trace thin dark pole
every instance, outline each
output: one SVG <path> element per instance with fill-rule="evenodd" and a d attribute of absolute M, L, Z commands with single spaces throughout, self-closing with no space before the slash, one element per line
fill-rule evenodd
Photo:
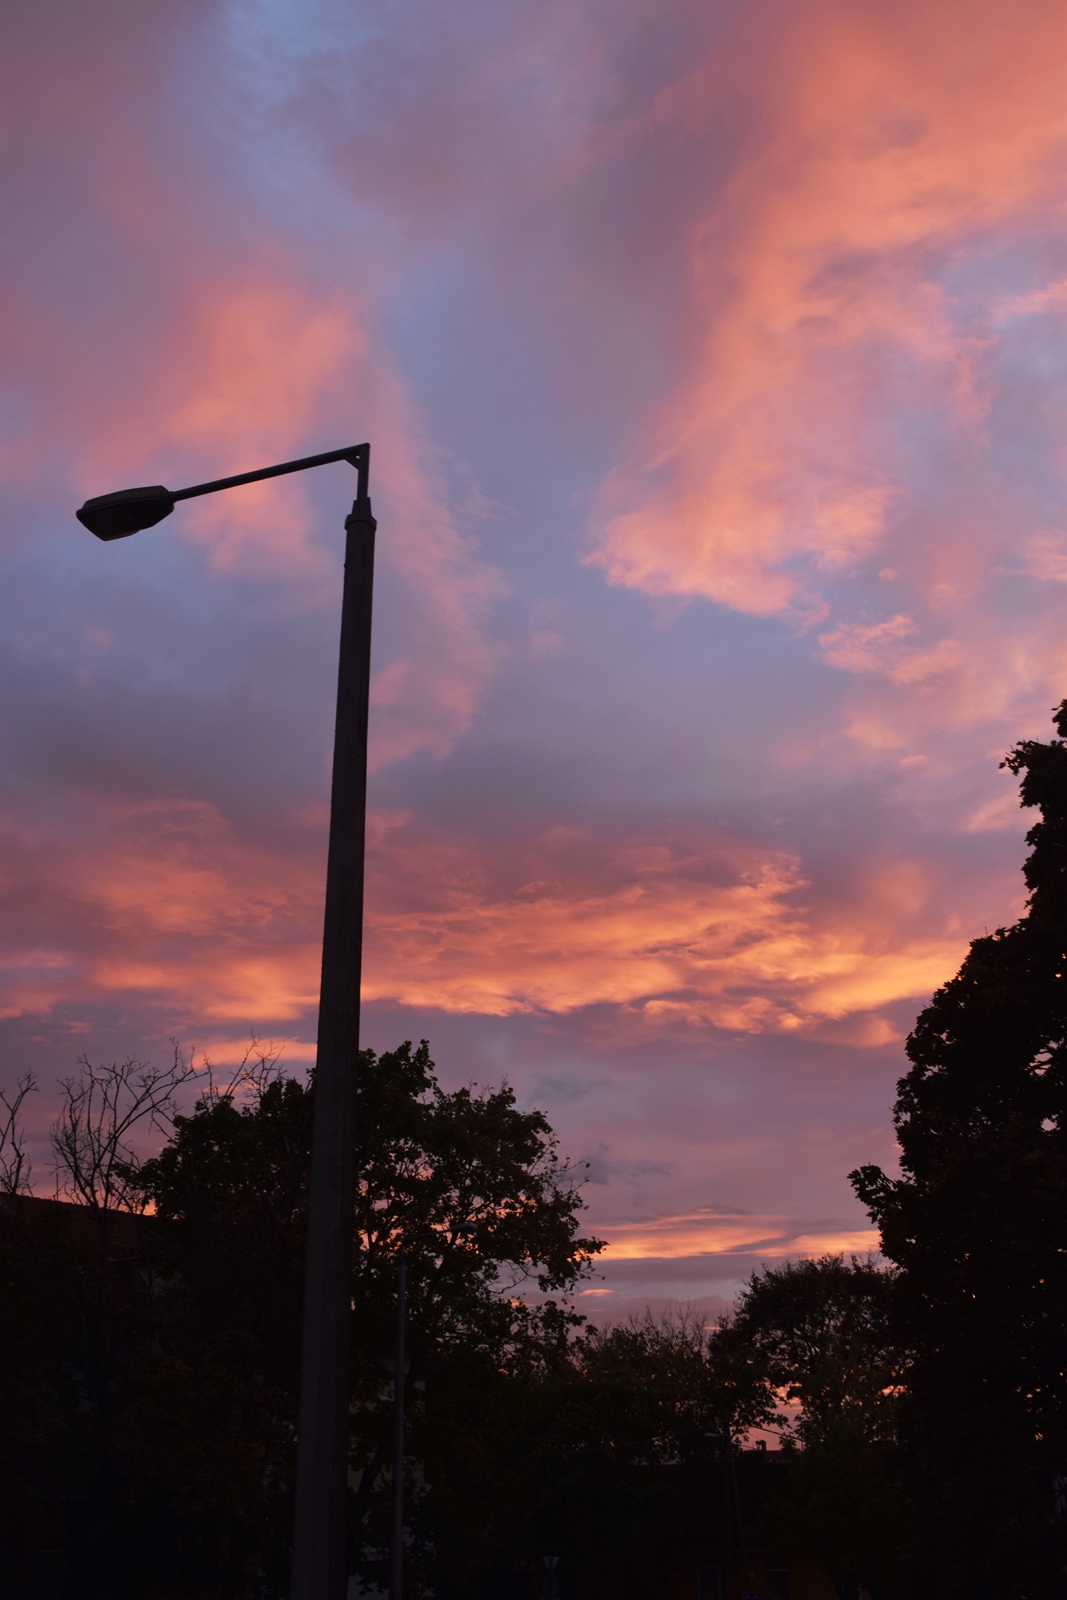
<path fill-rule="evenodd" d="M 738 1545 L 741 1561 L 743 1567 L 747 1559 L 740 1497 L 736 1469 L 736 1460 L 732 1435 L 729 1431 L 726 1438 L 727 1459 L 734 1511 L 736 1518 Z"/>
<path fill-rule="evenodd" d="M 290 1593 L 293 1600 L 344 1600 L 347 1583 L 345 1552 L 349 1403 L 349 1350 L 355 1173 L 355 1094 L 358 1063 L 368 717 L 374 540 L 376 526 L 367 492 L 368 447 L 362 447 L 358 458 L 359 495 L 346 522 L 346 544 L 317 1053 L 298 1424 L 295 1519 Z"/>
<path fill-rule="evenodd" d="M 404 1248 L 401 1244 L 398 1259 L 398 1272 L 396 1318 L 393 1435 L 392 1486 L 391 1508 L 392 1514 L 390 1600 L 401 1600 L 403 1575 L 404 1456 L 405 1442 L 404 1402 L 406 1369 L 405 1345 L 406 1297 L 406 1258 Z"/>
<path fill-rule="evenodd" d="M 726 1505 L 725 1510 L 727 1573 L 732 1568 L 734 1556 L 734 1511 L 732 1491 L 732 1448 L 730 1434 L 723 1435 L 723 1446 L 722 1459 Z"/>

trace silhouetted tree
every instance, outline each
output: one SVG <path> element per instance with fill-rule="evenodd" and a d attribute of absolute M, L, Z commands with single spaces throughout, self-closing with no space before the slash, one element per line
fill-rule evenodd
<path fill-rule="evenodd" d="M 464 1372 L 507 1369 L 521 1350 L 564 1334 L 569 1318 L 539 1296 L 572 1288 L 601 1244 L 580 1236 L 577 1174 L 558 1158 L 556 1138 L 541 1112 L 518 1110 L 511 1088 L 442 1090 L 425 1042 L 381 1055 L 362 1052 L 357 1104 L 359 1182 L 353 1241 L 352 1462 L 362 1478 L 353 1506 L 354 1543 L 368 1577 L 379 1576 L 376 1552 L 385 1548 L 389 1424 L 397 1252 L 403 1240 L 407 1253 L 412 1452 L 447 1462 L 455 1448 L 424 1415 L 423 1382 L 435 1393 L 464 1387 Z M 162 1301 L 173 1394 L 162 1409 L 147 1395 L 136 1413 L 159 1460 L 187 1462 L 182 1494 L 195 1496 L 206 1456 L 215 1506 L 229 1506 L 229 1545 L 282 1582 L 286 1560 L 306 1207 L 314 1085 L 267 1072 L 243 1104 L 231 1091 L 206 1093 L 190 1117 L 176 1117 L 173 1136 L 158 1158 L 142 1166 L 138 1180 L 165 1234 L 161 1265 L 172 1286 Z M 532 1305 L 520 1293 L 528 1282 L 538 1291 Z"/>
<path fill-rule="evenodd" d="M 195 1067 L 175 1041 L 172 1061 L 161 1068 L 131 1055 L 121 1062 L 94 1064 L 86 1054 L 78 1059 L 79 1072 L 61 1081 L 61 1110 L 51 1130 L 57 1193 L 87 1207 L 94 1217 L 104 1246 L 112 1213 L 143 1210 L 144 1191 L 139 1179 L 139 1161 L 130 1140 L 137 1133 L 169 1134 L 176 1111 L 176 1094 L 195 1074 Z"/>
<path fill-rule="evenodd" d="M 930 1592 L 938 1595 L 1033 1596 L 1063 1592 L 1067 1534 L 1062 1491 L 1067 1465 L 1067 815 L 1067 700 L 1056 711 L 1057 741 L 1020 743 L 1003 763 L 1022 779 L 1022 805 L 1040 809 L 1041 818 L 1027 835 L 1028 912 L 1014 925 L 974 941 L 961 969 L 921 1014 L 906 1047 L 912 1068 L 900 1083 L 895 1116 L 903 1175 L 895 1180 L 871 1165 L 851 1174 L 856 1190 L 881 1230 L 884 1252 L 899 1265 L 897 1338 L 910 1359 L 902 1422 Z"/>
<path fill-rule="evenodd" d="M 0 1119 L 0 1192 L 12 1195 L 31 1192 L 32 1169 L 25 1147 L 25 1133 L 21 1123 L 22 1107 L 29 1094 L 35 1092 L 37 1087 L 35 1075 L 31 1071 L 17 1078 L 14 1091 L 0 1090 L 0 1105 L 3 1109 Z"/>
<path fill-rule="evenodd" d="M 733 1315 L 724 1321 L 720 1338 L 757 1369 L 786 1408 L 777 1418 L 786 1457 L 785 1487 L 765 1503 L 758 1533 L 776 1547 L 820 1561 L 831 1577 L 842 1600 L 852 1600 L 863 1587 L 877 1600 L 904 1592 L 908 1532 L 901 1505 L 902 1460 L 897 1441 L 899 1399 L 907 1365 L 896 1343 L 892 1310 L 896 1275 L 870 1260 L 829 1256 L 761 1269 L 744 1287 Z"/>
<path fill-rule="evenodd" d="M 436 1490 L 426 1499 L 420 1534 L 441 1558 L 433 1575 L 435 1592 L 445 1600 L 488 1594 L 513 1595 L 538 1592 L 544 1553 L 559 1554 L 566 1593 L 578 1595 L 657 1593 L 670 1566 L 713 1546 L 720 1557 L 730 1551 L 734 1488 L 721 1446 L 724 1433 L 737 1438 L 774 1414 L 773 1394 L 744 1354 L 720 1345 L 716 1331 L 696 1316 L 683 1313 L 660 1318 L 647 1315 L 604 1330 L 587 1327 L 571 1337 L 528 1346 L 505 1368 L 465 1366 L 463 1385 L 427 1386 L 426 1417 L 438 1444 L 426 1446 L 426 1471 Z"/>
<path fill-rule="evenodd" d="M 0 1195 L 0 1406 L 0 1516 L 12 1549 L 42 1507 L 61 1515 L 79 1595 L 135 1600 L 150 1594 L 207 1595 L 224 1600 L 286 1593 L 304 1241 L 314 1084 L 286 1077 L 267 1053 L 253 1059 L 227 1087 L 208 1080 L 191 1115 L 173 1110 L 174 1078 L 134 1062 L 90 1070 L 69 1086 L 56 1140 L 60 1169 L 81 1205 Z M 510 1088 L 441 1090 L 426 1046 L 363 1054 L 358 1099 L 361 1179 L 353 1235 L 352 1465 L 364 1479 L 353 1501 L 353 1540 L 371 1577 L 383 1535 L 391 1372 L 397 1243 L 408 1240 L 412 1386 L 412 1452 L 448 1470 L 457 1443 L 439 1429 L 478 1412 L 480 1384 L 537 1364 L 544 1349 L 564 1346 L 579 1317 L 543 1297 L 573 1286 L 601 1245 L 579 1235 L 580 1193 L 543 1114 L 519 1109 Z M 129 1138 L 136 1112 L 171 1119 L 160 1155 L 138 1163 Z"/>

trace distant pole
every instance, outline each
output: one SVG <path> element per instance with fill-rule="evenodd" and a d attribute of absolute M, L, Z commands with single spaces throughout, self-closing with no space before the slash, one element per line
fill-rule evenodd
<path fill-rule="evenodd" d="M 406 1258 L 404 1246 L 401 1242 L 398 1258 L 398 1270 L 394 1362 L 394 1396 L 391 1511 L 391 1561 L 390 1600 L 401 1600 L 403 1579 L 404 1462 L 405 1440 L 405 1386 Z"/>
<path fill-rule="evenodd" d="M 349 1355 L 355 1191 L 355 1102 L 358 1064 L 371 621 L 375 523 L 367 495 L 366 456 L 361 460 L 358 497 L 346 522 L 346 547 L 316 1069 L 300 1387 L 291 1600 L 344 1600 L 347 1584 L 345 1553 L 349 1414 Z"/>
<path fill-rule="evenodd" d="M 727 1459 L 734 1511 L 736 1517 L 738 1545 L 742 1566 L 747 1559 L 738 1482 L 736 1470 L 736 1460 L 732 1435 L 729 1431 L 726 1436 Z"/>

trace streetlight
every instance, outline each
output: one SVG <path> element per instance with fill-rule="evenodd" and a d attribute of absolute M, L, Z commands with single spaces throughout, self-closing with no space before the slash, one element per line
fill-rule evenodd
<path fill-rule="evenodd" d="M 431 1230 L 415 1233 L 406 1239 L 401 1235 L 398 1248 L 397 1284 L 394 1368 L 393 1455 L 391 1494 L 391 1552 L 390 1600 L 402 1600 L 403 1566 L 403 1481 L 405 1438 L 405 1405 L 406 1360 L 405 1353 L 406 1313 L 406 1249 L 409 1244 L 443 1236 L 443 1230 Z M 453 1241 L 460 1235 L 470 1235 L 477 1230 L 472 1222 L 456 1223 L 449 1231 Z"/>
<path fill-rule="evenodd" d="M 105 542 L 126 537 L 163 521 L 178 501 L 342 460 L 357 469 L 357 496 L 347 522 L 321 977 L 298 1420 L 296 1494 L 291 1585 L 291 1600 L 343 1600 L 346 1585 L 345 1526 L 348 1457 L 351 1260 L 355 1190 L 355 1093 L 358 1062 L 370 653 L 375 522 L 368 493 L 369 443 L 173 491 L 159 485 L 129 489 L 87 500 L 76 514 L 84 526 Z"/>

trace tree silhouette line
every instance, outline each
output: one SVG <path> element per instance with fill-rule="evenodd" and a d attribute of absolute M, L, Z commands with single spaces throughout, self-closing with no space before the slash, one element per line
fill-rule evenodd
<path fill-rule="evenodd" d="M 1067 700 L 1054 714 L 1058 739 L 1020 742 L 1005 760 L 1040 819 L 1027 835 L 1027 911 L 1016 924 L 974 941 L 960 971 L 918 1016 L 895 1106 L 901 1175 L 865 1165 L 849 1176 L 882 1236 L 881 1260 L 833 1256 L 763 1268 L 714 1327 L 688 1311 L 595 1329 L 571 1300 L 603 1246 L 581 1232 L 581 1169 L 566 1162 L 544 1114 L 519 1109 L 509 1085 L 442 1090 L 426 1043 L 361 1057 L 359 1188 L 352 1247 L 350 1568 L 362 1590 L 387 1587 L 392 1327 L 397 1251 L 405 1241 L 411 1334 L 406 1385 L 410 1592 L 455 1600 L 501 1600 L 539 1593 L 543 1551 L 553 1550 L 566 1600 L 659 1600 L 680 1562 L 734 1561 L 751 1549 L 819 1562 L 843 1600 L 1040 1600 L 1067 1590 Z M 84 1058 L 66 1083 L 52 1139 L 57 1201 L 33 1197 L 22 1118 L 33 1077 L 0 1096 L 0 1549 L 11 1573 L 48 1523 L 78 1595 L 265 1597 L 285 1594 L 291 1504 L 300 1302 L 314 1079 L 289 1076 L 274 1052 L 256 1042 L 237 1073 L 224 1082 L 180 1051 L 160 1070 L 135 1058 L 101 1067 Z M 164 1140 L 157 1156 L 134 1153 L 149 1128 Z M 757 1430 L 778 1449 L 744 1448 Z"/>

